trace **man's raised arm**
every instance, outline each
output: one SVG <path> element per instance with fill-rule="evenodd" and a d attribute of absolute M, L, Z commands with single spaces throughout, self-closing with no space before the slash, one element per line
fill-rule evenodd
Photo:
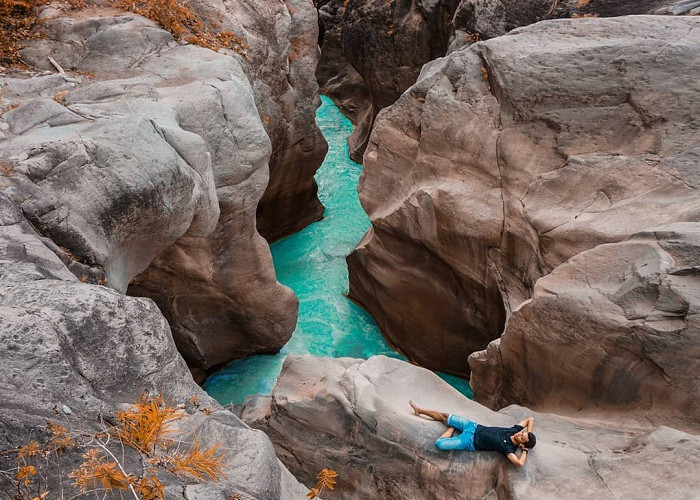
<path fill-rule="evenodd" d="M 519 425 L 525 428 L 525 429 L 528 433 L 531 432 L 534 426 L 534 418 L 532 417 L 528 417 L 519 422 L 518 426 Z"/>

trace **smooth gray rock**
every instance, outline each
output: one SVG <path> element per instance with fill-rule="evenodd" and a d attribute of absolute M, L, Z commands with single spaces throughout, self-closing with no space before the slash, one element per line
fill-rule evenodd
<path fill-rule="evenodd" d="M 323 207 L 316 196 L 317 190 L 314 175 L 327 153 L 327 144 L 315 122 L 315 112 L 320 103 L 318 85 L 314 77 L 318 59 L 318 22 L 316 10 L 312 2 L 304 0 L 267 1 L 255 0 L 192 0 L 187 5 L 211 31 L 230 31 L 240 38 L 244 46 L 234 46 L 232 50 L 221 49 L 239 60 L 251 83 L 254 97 L 263 124 L 272 144 L 272 153 L 269 160 L 270 178 L 264 194 L 258 204 L 257 215 L 257 230 L 270 242 L 291 234 L 323 217 Z"/>
<path fill-rule="evenodd" d="M 15 163 L 15 172 L 4 191 L 17 200 L 34 225 L 57 244 L 55 249 L 65 260 L 77 260 L 68 267 L 87 281 L 105 283 L 119 291 L 153 298 L 169 320 L 179 348 L 200 380 L 213 367 L 252 353 L 276 351 L 286 342 L 295 326 L 297 301 L 292 292 L 276 281 L 269 249 L 256 227 L 256 212 L 269 180 L 268 160 L 274 152 L 256 104 L 255 94 L 238 57 L 190 45 L 167 44 L 171 36 L 140 16 L 111 14 L 100 17 L 55 18 L 47 21 L 47 38 L 34 43 L 23 53 L 31 63 L 42 64 L 50 53 L 63 66 L 93 73 L 92 78 L 46 77 L 33 85 L 18 79 L 8 79 L 7 95 L 24 105 L 3 115 L 14 134 L 0 144 L 0 156 Z M 103 40 L 128 41 L 139 46 L 139 51 L 125 54 Z M 79 42 L 84 49 L 73 64 L 74 45 Z M 65 84 L 74 84 L 66 93 Z"/>
<path fill-rule="evenodd" d="M 48 419 L 71 429 L 88 433 L 103 430 L 103 419 L 113 421 L 116 410 L 138 399 L 141 393 L 162 394 L 176 405 L 186 403 L 191 396 L 197 396 L 202 406 L 213 412 L 194 411 L 178 420 L 173 430 L 191 437 L 195 432 L 202 447 L 218 445 L 225 451 L 224 471 L 229 479 L 206 485 L 206 489 L 226 499 L 235 492 L 248 499 L 299 499 L 308 491 L 293 480 L 275 456 L 273 446 L 263 433 L 252 430 L 206 395 L 193 380 L 185 363 L 177 351 L 165 319 L 150 299 L 129 297 L 107 287 L 81 283 L 41 241 L 9 199 L 0 194 L 0 341 L 3 346 L 3 381 L 0 385 L 0 449 L 5 450 L 42 438 L 42 430 Z M 59 478 L 66 496 L 75 492 L 67 473 L 80 463 L 81 449 L 62 454 L 62 470 L 39 464 L 38 469 L 49 479 L 51 491 L 58 491 Z M 197 483 L 166 474 L 160 477 L 170 492 L 202 488 Z M 129 472 L 139 474 L 141 469 L 134 452 L 128 447 L 123 451 L 117 446 L 112 450 L 122 457 L 125 465 L 135 465 Z M 0 461 L 3 471 L 12 467 L 12 456 L 2 452 Z M 120 498 L 117 492 L 107 498 Z"/>
<path fill-rule="evenodd" d="M 319 358 L 289 355 L 271 397 L 249 401 L 243 409 L 242 418 L 253 426 L 264 430 L 271 437 L 282 460 L 304 483 L 311 483 L 317 470 L 326 467 L 338 471 L 338 484 L 330 497 L 345 499 L 379 498 L 388 499 L 420 498 L 425 499 L 530 499 L 581 498 L 590 499 L 692 497 L 700 486 L 696 473 L 700 438 L 666 427 L 646 428 L 619 421 L 572 419 L 549 414 L 537 414 L 519 406 L 511 406 L 497 413 L 465 398 L 431 372 L 398 360 L 379 356 L 364 360 Z M 424 407 L 461 415 L 485 425 L 510 426 L 527 416 L 534 416 L 537 443 L 522 469 L 512 465 L 502 456 L 494 452 L 441 452 L 434 447 L 434 440 L 446 429 L 443 424 L 414 416 L 408 404 L 409 398 Z"/>

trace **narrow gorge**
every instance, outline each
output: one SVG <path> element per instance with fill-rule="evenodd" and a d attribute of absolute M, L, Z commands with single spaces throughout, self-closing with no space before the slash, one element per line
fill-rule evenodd
<path fill-rule="evenodd" d="M 4 368 L 0 392 L 0 499 L 17 500 L 104 498 L 216 500 L 383 499 L 688 499 L 700 492 L 700 321 L 700 0 L 138 0 L 0 0 L 0 335 Z M 496 451 L 440 451 L 435 444 L 444 424 L 414 415 L 407 401 L 503 428 L 534 416 L 537 444 L 517 466 Z"/>

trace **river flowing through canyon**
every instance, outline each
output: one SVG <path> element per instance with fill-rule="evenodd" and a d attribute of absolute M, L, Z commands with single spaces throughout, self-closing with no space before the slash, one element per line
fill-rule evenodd
<path fill-rule="evenodd" d="M 372 317 L 361 308 L 345 297 L 348 290 L 348 274 L 345 258 L 357 244 L 371 225 L 361 206 L 357 194 L 357 186 L 362 167 L 350 159 L 346 139 L 352 131 L 352 124 L 326 96 L 322 96 L 322 104 L 317 113 L 316 121 L 329 144 L 329 151 L 316 176 L 319 189 L 319 198 L 326 208 L 324 219 L 287 238 L 273 244 L 271 248 L 278 280 L 293 289 L 300 301 L 298 325 L 291 339 L 278 354 L 253 356 L 232 362 L 208 378 L 204 386 L 205 390 L 223 404 L 243 402 L 247 396 L 270 393 L 281 370 L 282 364 L 288 354 L 311 354 L 316 356 L 366 358 L 379 354 L 405 359 L 386 343 Z M 471 390 L 467 381 L 447 374 L 439 374 L 459 391 L 471 397 Z"/>

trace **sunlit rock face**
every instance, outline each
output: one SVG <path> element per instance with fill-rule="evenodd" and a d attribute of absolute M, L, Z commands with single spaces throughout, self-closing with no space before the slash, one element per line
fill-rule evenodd
<path fill-rule="evenodd" d="M 51 238 L 75 274 L 92 282 L 106 283 L 121 292 L 153 298 L 169 320 L 179 348 L 198 377 L 224 362 L 253 353 L 277 351 L 289 338 L 296 322 L 297 301 L 292 292 L 276 281 L 268 245 L 257 229 L 263 199 L 275 181 L 270 181 L 269 162 L 285 158 L 307 173 L 289 173 L 294 167 L 282 166 L 294 188 L 281 188 L 289 199 L 315 199 L 312 165 L 324 155 L 325 144 L 312 119 L 318 96 L 314 81 L 316 10 L 302 2 L 298 10 L 282 4 L 253 14 L 248 10 L 222 11 L 222 28 L 234 30 L 235 12 L 261 18 L 248 24 L 246 48 L 222 53 L 174 41 L 171 35 L 140 16 L 95 7 L 72 18 L 46 18 L 46 38 L 32 42 L 21 54 L 25 61 L 45 68 L 50 54 L 62 67 L 89 74 L 4 79 L 3 99 L 14 108 L 1 116 L 5 127 L 0 145 L 0 156 L 15 168 L 3 188 L 43 234 Z M 307 209 L 281 201 L 286 219 L 309 222 Z M 287 232 L 290 226 L 280 218 L 280 231 Z M 273 35 L 281 38 L 275 43 L 264 37 Z M 321 206 L 310 200 L 316 215 Z M 268 30 L 272 18 L 279 29 Z"/>
<path fill-rule="evenodd" d="M 678 15 L 695 12 L 700 4 L 691 0 L 651 0 L 635 1 L 601 0 L 592 1 L 580 0 L 418 0 L 314 0 L 319 12 L 321 54 L 317 74 L 323 93 L 330 96 L 357 127 L 348 139 L 351 158 L 361 163 L 375 119 L 380 110 L 394 103 L 405 90 L 414 84 L 424 64 L 468 44 L 500 36 L 516 28 L 549 19 L 597 16 L 604 17 L 656 13 Z"/>
<path fill-rule="evenodd" d="M 551 499 L 572 497 L 588 499 L 688 497 L 692 497 L 700 486 L 696 471 L 699 464 L 700 437 L 667 427 L 650 426 L 648 422 L 605 422 L 600 419 L 572 419 L 551 414 L 539 414 L 515 405 L 496 412 L 463 397 L 433 373 L 399 360 L 376 356 L 367 360 L 288 356 L 272 396 L 248 400 L 242 411 L 242 419 L 252 426 L 263 430 L 270 436 L 281 459 L 303 483 L 313 483 L 319 470 L 329 468 L 338 472 L 338 484 L 331 494 L 344 500 L 374 498 L 397 500 L 409 498 L 434 499 Z M 530 452 L 523 468 L 512 465 L 498 452 L 439 451 L 434 442 L 446 428 L 444 424 L 415 416 L 408 404 L 409 398 L 425 408 L 459 415 L 484 425 L 509 427 L 528 416 L 534 416 L 537 445 Z"/>
<path fill-rule="evenodd" d="M 378 117 L 367 152 L 359 192 L 373 227 L 350 258 L 350 295 L 369 309 L 388 338 L 413 360 L 430 367 L 468 375 L 467 356 L 500 336 L 505 326 L 504 346 L 511 328 L 538 327 L 544 343 L 570 342 L 573 357 L 577 338 L 596 338 L 595 323 L 575 297 L 584 300 L 590 287 L 581 281 L 565 306 L 563 290 L 545 300 L 558 304 L 571 319 L 566 330 L 546 320 L 546 316 L 531 316 L 527 327 L 513 311 L 523 319 L 538 306 L 537 296 L 527 305 L 537 281 L 574 256 L 603 244 L 623 242 L 636 234 L 673 223 L 690 223 L 679 234 L 692 234 L 700 216 L 697 182 L 700 30 L 697 17 L 637 16 L 611 19 L 582 19 L 543 22 L 457 51 L 424 67 L 419 81 Z M 582 400 L 614 406 L 657 408 L 667 400 L 654 398 L 669 384 L 679 383 L 679 390 L 668 394 L 669 407 L 680 410 L 697 387 L 694 351 L 680 348 L 676 368 L 654 368 L 649 352 L 658 348 L 665 353 L 694 335 L 695 294 L 676 281 L 694 280 L 693 272 L 678 278 L 674 266 L 698 266 L 691 236 L 678 236 L 688 250 L 682 259 L 658 247 L 653 273 L 644 275 L 646 257 L 626 256 L 627 246 L 605 254 L 616 273 L 604 303 L 626 303 L 616 314 L 620 328 L 643 328 L 628 350 L 621 344 L 614 350 L 581 345 L 579 353 L 591 354 L 581 375 L 558 358 L 558 350 L 550 347 L 540 356 L 529 350 L 527 340 L 510 345 L 508 356 L 492 357 L 473 381 L 476 397 L 496 407 L 516 400 L 545 407 L 546 400 L 578 409 Z M 511 386 L 510 370 L 520 378 L 563 380 L 548 396 L 516 396 L 518 385 Z M 611 378 L 643 350 L 636 372 L 643 381 L 615 395 Z M 628 285 L 651 295 L 639 299 L 639 312 L 620 296 Z M 565 400 L 563 385 L 581 376 L 576 398 Z M 673 299 L 656 304 L 655 289 L 666 290 Z M 656 327 L 674 332 L 661 336 L 651 331 Z M 485 361 L 483 354 L 472 363 L 474 369 Z M 488 382 L 490 372 L 505 376 Z M 532 355 L 539 359 L 532 364 L 522 361 Z M 604 279 L 591 270 L 581 274 Z"/>

